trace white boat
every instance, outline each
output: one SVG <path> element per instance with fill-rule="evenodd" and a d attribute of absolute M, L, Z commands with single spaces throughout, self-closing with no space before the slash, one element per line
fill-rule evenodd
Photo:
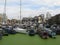
<path fill-rule="evenodd" d="M 27 29 L 23 29 L 18 27 L 12 29 L 19 33 L 27 33 L 26 30 Z"/>

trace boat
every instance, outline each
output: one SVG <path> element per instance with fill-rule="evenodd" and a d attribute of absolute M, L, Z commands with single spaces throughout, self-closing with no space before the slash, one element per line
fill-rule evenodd
<path fill-rule="evenodd" d="M 23 29 L 18 27 L 12 29 L 14 30 L 18 33 L 22 33 L 26 34 L 27 33 L 27 29 Z"/>

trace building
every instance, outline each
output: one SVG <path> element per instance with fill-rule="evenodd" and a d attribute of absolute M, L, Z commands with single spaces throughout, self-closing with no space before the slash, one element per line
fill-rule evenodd
<path fill-rule="evenodd" d="M 6 23 L 8 18 L 7 18 L 6 14 L 3 14 L 2 19 L 3 17 L 3 22 Z"/>
<path fill-rule="evenodd" d="M 39 15 L 38 18 L 38 23 L 42 23 L 43 21 L 43 19 L 41 15 Z"/>
<path fill-rule="evenodd" d="M 3 19 L 3 15 L 1 13 L 0 15 L 0 23 L 2 23 Z"/>
<path fill-rule="evenodd" d="M 49 19 L 48 19 L 47 23 L 52 24 L 59 24 L 60 26 L 60 14 L 58 14 L 54 16 Z"/>
<path fill-rule="evenodd" d="M 48 11 L 46 14 L 46 20 L 50 19 L 51 17 L 51 15 Z"/>

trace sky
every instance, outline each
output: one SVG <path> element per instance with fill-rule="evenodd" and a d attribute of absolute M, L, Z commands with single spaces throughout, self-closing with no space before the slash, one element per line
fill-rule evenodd
<path fill-rule="evenodd" d="M 52 15 L 53 16 L 60 13 L 60 0 L 21 0 L 21 17 L 31 17 L 36 16 L 41 14 L 45 14 L 45 16 L 47 12 L 51 13 Z M 6 14 L 9 19 L 19 19 L 20 17 L 20 0 L 5 0 L 7 1 L 6 10 Z M 4 9 L 4 0 L 0 0 L 0 13 L 3 13 Z"/>

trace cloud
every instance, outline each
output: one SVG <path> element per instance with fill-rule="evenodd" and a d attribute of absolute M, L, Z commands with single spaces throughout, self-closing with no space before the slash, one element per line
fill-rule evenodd
<path fill-rule="evenodd" d="M 22 6 L 21 4 L 22 8 L 21 10 L 22 10 L 21 16 L 22 14 L 22 18 L 23 17 L 35 16 L 38 15 L 42 13 L 46 15 L 46 12 L 50 12 L 52 15 L 52 16 L 56 14 L 60 13 L 60 0 L 21 0 L 22 2 Z M 9 19 L 16 18 L 14 19 L 19 19 L 20 17 L 20 0 L 7 0 L 7 9 L 6 7 L 7 12 L 6 13 Z M 4 0 L 0 0 L 0 13 L 3 13 L 4 9 L 3 11 L 4 7 Z"/>
<path fill-rule="evenodd" d="M 31 0 L 37 4 L 41 5 L 41 4 L 50 6 L 51 5 L 60 5 L 60 0 L 39 0 L 35 1 L 37 0 Z"/>

